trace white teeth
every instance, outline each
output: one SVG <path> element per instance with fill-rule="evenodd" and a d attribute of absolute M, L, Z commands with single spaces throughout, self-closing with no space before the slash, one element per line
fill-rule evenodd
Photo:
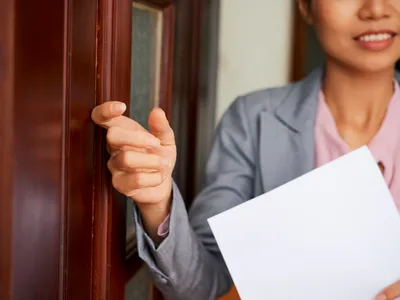
<path fill-rule="evenodd" d="M 384 34 L 373 34 L 361 36 L 360 39 L 362 41 L 370 42 L 379 41 L 387 40 L 393 37 L 391 35 L 387 33 L 382 33 Z"/>

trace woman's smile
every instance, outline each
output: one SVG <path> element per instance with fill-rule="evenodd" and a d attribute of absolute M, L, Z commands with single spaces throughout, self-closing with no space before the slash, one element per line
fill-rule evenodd
<path fill-rule="evenodd" d="M 374 51 L 381 51 L 385 50 L 391 46 L 396 38 L 397 38 L 398 34 L 397 32 L 390 30 L 385 29 L 381 30 L 373 30 L 367 31 L 361 34 L 354 38 L 358 45 L 367 50 Z"/>

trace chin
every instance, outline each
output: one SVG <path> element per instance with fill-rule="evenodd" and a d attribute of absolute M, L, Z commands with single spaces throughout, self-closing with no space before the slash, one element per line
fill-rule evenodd
<path fill-rule="evenodd" d="M 376 74 L 388 72 L 393 72 L 393 71 L 395 67 L 395 61 L 389 60 L 391 61 L 378 60 L 376 61 L 371 61 L 367 63 L 361 61 L 359 62 L 354 62 L 354 68 L 360 72 L 367 73 Z"/>
<path fill-rule="evenodd" d="M 388 72 L 393 72 L 395 65 L 397 61 L 397 58 L 395 59 L 388 57 L 383 57 L 378 55 L 374 57 L 352 56 L 356 59 L 348 59 L 344 62 L 343 60 L 341 64 L 345 64 L 349 68 L 358 73 L 376 74 Z"/>
<path fill-rule="evenodd" d="M 389 72 L 393 72 L 396 63 L 399 59 L 400 55 L 397 50 L 393 52 L 394 48 L 388 51 L 379 52 L 371 53 L 366 53 L 363 51 L 359 51 L 355 49 L 347 49 L 345 50 L 336 48 L 329 52 L 327 51 L 328 56 L 328 60 L 333 62 L 342 68 L 350 70 L 357 73 L 370 73 L 371 75 L 381 73 Z"/>

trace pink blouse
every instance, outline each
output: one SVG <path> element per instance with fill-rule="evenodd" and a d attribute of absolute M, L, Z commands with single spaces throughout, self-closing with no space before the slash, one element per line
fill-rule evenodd
<path fill-rule="evenodd" d="M 397 207 L 400 211 L 400 121 L 400 99 L 399 84 L 395 81 L 395 91 L 388 107 L 386 115 L 381 127 L 376 135 L 368 145 L 369 149 L 377 162 L 382 164 L 384 168 L 384 177 L 393 197 Z M 321 90 L 316 118 L 315 135 L 316 139 L 315 144 L 315 166 L 318 167 L 343 155 L 349 152 L 350 148 L 343 140 L 338 133 L 334 119 L 325 101 L 324 95 Z"/>

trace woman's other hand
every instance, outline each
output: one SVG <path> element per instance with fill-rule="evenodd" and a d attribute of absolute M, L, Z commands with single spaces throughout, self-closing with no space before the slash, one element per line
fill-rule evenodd
<path fill-rule="evenodd" d="M 376 298 L 376 300 L 394 300 L 400 297 L 400 281 L 397 281 L 397 282 L 384 289 Z"/>

